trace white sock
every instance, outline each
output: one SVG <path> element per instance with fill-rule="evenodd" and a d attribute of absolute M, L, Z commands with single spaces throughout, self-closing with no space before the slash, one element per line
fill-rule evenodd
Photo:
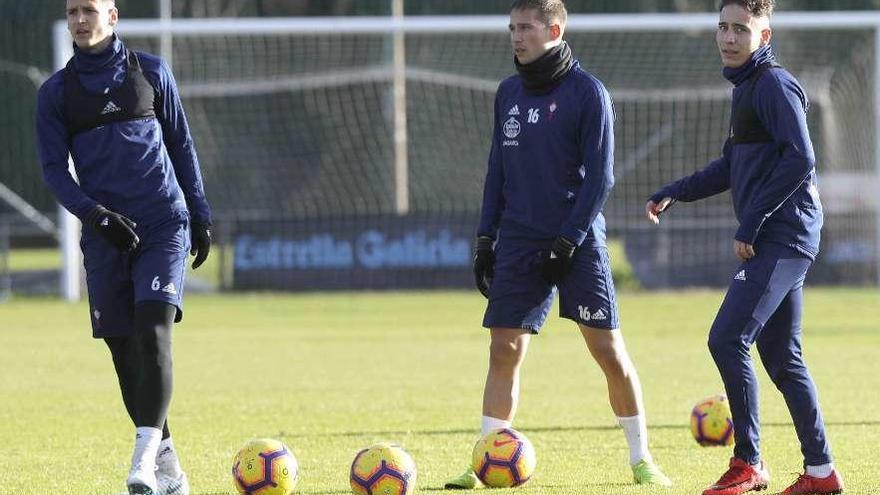
<path fill-rule="evenodd" d="M 168 437 L 160 442 L 156 459 L 158 470 L 175 478 L 179 477 L 182 471 L 176 451 L 171 437 Z"/>
<path fill-rule="evenodd" d="M 617 417 L 618 422 L 624 431 L 625 436 L 628 444 L 630 455 L 630 464 L 634 465 L 643 460 L 651 462 L 652 458 L 648 448 L 648 440 L 645 415 L 641 414 L 629 417 Z"/>
<path fill-rule="evenodd" d="M 503 428 L 511 428 L 512 422 L 491 417 L 487 416 L 482 416 L 481 425 L 481 436 L 484 436 L 493 430 Z"/>
<path fill-rule="evenodd" d="M 834 469 L 833 462 L 817 466 L 806 465 L 806 474 L 813 477 L 818 478 L 825 478 L 829 476 Z"/>
<path fill-rule="evenodd" d="M 152 470 L 155 466 L 158 450 L 162 435 L 162 429 L 149 427 L 137 427 L 134 451 L 132 458 L 132 469 L 136 469 L 140 466 L 141 469 Z"/>

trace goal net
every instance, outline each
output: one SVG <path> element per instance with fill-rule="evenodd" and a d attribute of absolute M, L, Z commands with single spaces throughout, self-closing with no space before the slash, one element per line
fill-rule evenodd
<path fill-rule="evenodd" d="M 208 192 L 232 268 L 227 284 L 242 288 L 379 288 L 468 285 L 469 243 L 477 222 L 491 132 L 494 93 L 500 80 L 514 71 L 505 16 L 466 17 L 234 19 L 159 21 L 122 20 L 118 31 L 130 47 L 160 54 L 164 37 L 196 141 Z M 718 17 L 713 14 L 571 16 L 565 36 L 584 67 L 602 80 L 611 92 L 616 112 L 616 185 L 606 208 L 610 237 L 619 241 L 639 280 L 647 287 L 726 284 L 733 266 L 732 241 L 735 222 L 727 194 L 692 205 L 679 205 L 658 229 L 645 222 L 643 210 L 646 198 L 661 185 L 697 170 L 719 155 L 729 125 L 730 85 L 722 78 L 713 33 Z M 822 256 L 810 279 L 830 283 L 875 283 L 878 278 L 878 125 L 878 14 L 780 13 L 774 19 L 774 48 L 781 63 L 801 80 L 812 103 L 809 117 L 826 213 Z"/>

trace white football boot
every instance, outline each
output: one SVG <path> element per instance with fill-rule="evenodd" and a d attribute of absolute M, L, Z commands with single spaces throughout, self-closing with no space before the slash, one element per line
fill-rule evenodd
<path fill-rule="evenodd" d="M 158 495 L 157 479 L 154 465 L 146 466 L 139 464 L 130 471 L 126 484 L 130 495 Z"/>
<path fill-rule="evenodd" d="M 157 476 L 158 495 L 190 495 L 190 489 L 187 476 L 182 470 L 177 478 L 160 470 L 156 472 Z"/>
<path fill-rule="evenodd" d="M 190 495 L 190 490 L 188 479 L 185 473 L 181 470 L 179 460 L 170 437 L 160 443 L 160 448 L 156 458 L 157 470 L 156 471 L 159 495 Z"/>

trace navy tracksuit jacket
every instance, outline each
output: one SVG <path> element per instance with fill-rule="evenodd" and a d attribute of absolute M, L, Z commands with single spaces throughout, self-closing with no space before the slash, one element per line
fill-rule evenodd
<path fill-rule="evenodd" d="M 524 88 L 519 75 L 510 76 L 499 85 L 495 101 L 495 121 L 478 234 L 495 238 L 499 230 L 506 236 L 533 239 L 551 239 L 562 235 L 580 245 L 586 242 L 591 247 L 605 246 L 605 221 L 601 211 L 613 185 L 614 115 L 610 96 L 600 81 L 587 72 L 576 62 L 549 95 L 530 94 Z"/>
<path fill-rule="evenodd" d="M 73 135 L 68 131 L 64 97 L 64 69 L 55 73 L 41 87 L 38 96 L 36 123 L 39 151 L 45 181 L 61 204 L 81 220 L 99 204 L 131 219 L 141 226 L 158 224 L 188 210 L 193 222 L 211 223 L 211 213 L 205 196 L 199 164 L 173 76 L 164 61 L 150 54 L 137 52 L 144 75 L 153 87 L 161 105 L 157 110 L 158 118 L 133 120 L 113 123 Z M 120 39 L 114 36 L 112 43 L 102 53 L 92 54 L 76 49 L 72 64 L 83 86 L 90 92 L 101 93 L 121 85 L 126 75 L 126 50 Z M 75 181 L 68 171 L 68 151 L 72 157 L 79 184 Z"/>
<path fill-rule="evenodd" d="M 751 60 L 737 69 L 724 68 L 724 75 L 735 87 L 733 91 L 733 106 L 750 105 L 771 140 L 736 144 L 737 136 L 730 136 L 724 146 L 722 156 L 700 171 L 667 186 L 651 197 L 656 203 L 665 197 L 687 202 L 704 198 L 730 190 L 736 216 L 740 224 L 735 236 L 737 240 L 750 244 L 767 241 L 787 245 L 814 259 L 818 253 L 823 214 L 816 186 L 815 157 L 806 122 L 807 98 L 799 83 L 790 73 L 781 68 L 773 68 L 765 71 L 757 81 L 749 79 L 761 66 L 776 62 L 769 44 L 755 51 Z M 740 101 L 750 95 L 750 102 Z"/>
<path fill-rule="evenodd" d="M 755 246 L 756 256 L 739 265 L 710 331 L 708 344 L 725 386 L 733 414 L 736 445 L 733 455 L 752 464 L 760 462 L 758 399 L 758 383 L 749 353 L 750 344 L 756 343 L 762 361 L 771 379 L 784 396 L 794 422 L 806 465 L 819 465 L 832 462 L 815 387 L 802 357 L 801 322 L 804 277 L 818 252 L 823 215 L 816 184 L 815 159 L 806 121 L 807 99 L 804 91 L 792 75 L 777 65 L 770 45 L 758 49 L 742 68 L 724 68 L 724 76 L 735 86 L 733 91 L 731 131 L 721 157 L 702 170 L 666 186 L 650 198 L 658 204 L 665 196 L 680 201 L 692 201 L 730 190 L 739 227 L 734 239 Z"/>

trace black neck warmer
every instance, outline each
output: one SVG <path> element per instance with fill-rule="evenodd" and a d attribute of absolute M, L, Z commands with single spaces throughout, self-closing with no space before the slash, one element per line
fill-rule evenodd
<path fill-rule="evenodd" d="M 573 60 L 570 48 L 566 42 L 562 42 L 531 63 L 523 65 L 514 56 L 514 62 L 525 89 L 532 93 L 545 93 L 555 87 L 559 80 L 567 74 L 573 64 Z"/>

